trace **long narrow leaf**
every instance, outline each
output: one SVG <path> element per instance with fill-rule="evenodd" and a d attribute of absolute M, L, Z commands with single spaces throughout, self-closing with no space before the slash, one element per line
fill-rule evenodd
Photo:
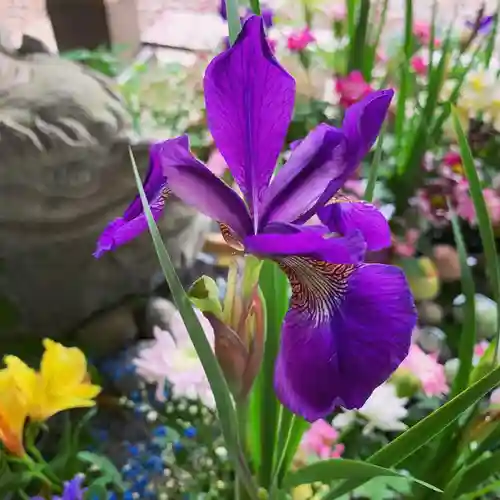
<path fill-rule="evenodd" d="M 229 30 L 229 37 L 231 45 L 234 44 L 241 30 L 241 22 L 239 14 L 238 4 L 238 0 L 222 0 L 226 2 L 228 26 Z"/>
<path fill-rule="evenodd" d="M 453 108 L 452 115 L 455 132 L 457 137 L 464 169 L 469 183 L 471 197 L 474 205 L 480 234 L 486 261 L 486 268 L 494 298 L 497 304 L 497 322 L 496 329 L 494 359 L 496 363 L 500 336 L 500 270 L 499 266 L 494 233 L 486 203 L 482 191 L 482 185 L 475 167 L 471 151 L 464 132 L 461 126 L 459 116 Z"/>
<path fill-rule="evenodd" d="M 442 432 L 464 412 L 500 383 L 500 366 L 461 393 L 428 416 L 420 421 L 370 457 L 366 462 L 383 467 L 391 467 L 396 466 Z M 324 497 L 324 500 L 332 500 L 364 484 L 365 480 L 349 480 Z"/>
<path fill-rule="evenodd" d="M 180 314 L 202 364 L 215 399 L 219 419 L 226 444 L 238 474 L 245 483 L 246 487 L 250 493 L 255 495 L 257 490 L 253 482 L 251 474 L 244 460 L 239 440 L 236 415 L 230 392 L 226 381 L 212 349 L 193 309 L 190 301 L 178 277 L 170 257 L 164 245 L 160 234 L 153 217 L 131 149 L 130 154 L 135 179 L 153 243 L 162 270 Z"/>
<path fill-rule="evenodd" d="M 370 167 L 367 184 L 364 195 L 364 199 L 368 202 L 371 202 L 373 199 L 375 189 L 378 175 L 378 171 L 380 164 L 383 151 L 383 143 L 385 135 L 387 128 L 387 120 L 383 125 L 381 132 L 378 138 L 375 152 L 374 159 Z"/>
<path fill-rule="evenodd" d="M 440 492 L 442 491 L 429 484 L 397 471 L 360 461 L 344 459 L 332 459 L 319 461 L 298 470 L 287 475 L 284 482 L 285 488 L 292 488 L 304 484 L 308 484 L 316 482 L 320 482 L 328 484 L 335 480 L 342 479 L 357 479 L 368 480 L 375 477 L 388 476 L 405 478 L 409 481 L 413 481 L 434 491 Z"/>
<path fill-rule="evenodd" d="M 464 317 L 463 322 L 460 340 L 459 353 L 459 359 L 460 363 L 458 372 L 453 384 L 451 395 L 452 398 L 467 388 L 472 367 L 472 362 L 476 337 L 475 302 L 475 287 L 472 272 L 467 262 L 467 254 L 464 240 L 456 214 L 452 212 L 452 228 L 460 262 L 462 291 L 465 297 L 465 302 L 463 306 Z"/>
<path fill-rule="evenodd" d="M 288 308 L 288 292 L 289 288 L 287 278 L 274 262 L 265 261 L 260 276 L 260 286 L 266 302 L 267 322 L 265 349 L 263 363 L 260 375 L 260 395 L 261 399 L 260 406 L 260 438 L 261 456 L 259 472 L 260 485 L 268 489 L 271 485 L 276 458 L 276 448 L 278 437 L 278 425 L 281 406 L 275 395 L 274 388 L 274 367 L 280 340 L 280 334 L 284 316 Z M 258 439 L 259 435 L 253 438 Z"/>
<path fill-rule="evenodd" d="M 491 63 L 492 58 L 495 48 L 497 41 L 498 27 L 500 15 L 500 0 L 497 3 L 496 15 L 494 20 L 494 24 L 492 29 L 489 35 L 486 49 L 485 53 L 485 57 L 486 67 L 489 68 Z"/>
<path fill-rule="evenodd" d="M 258 0 L 250 0 L 250 6 L 252 10 L 255 15 L 260 15 L 261 13 L 260 1 Z"/>

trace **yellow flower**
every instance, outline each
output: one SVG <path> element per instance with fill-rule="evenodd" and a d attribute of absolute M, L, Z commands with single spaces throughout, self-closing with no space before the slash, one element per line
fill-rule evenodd
<path fill-rule="evenodd" d="M 28 404 L 28 416 L 34 421 L 44 421 L 60 411 L 81 407 L 89 407 L 95 404 L 94 398 L 100 393 L 101 388 L 90 383 L 87 371 L 86 359 L 82 351 L 77 348 L 67 348 L 60 344 L 49 339 L 43 341 L 45 349 L 41 362 L 40 371 L 36 372 L 15 356 L 6 356 L 5 361 L 8 370 L 14 378 L 17 386 L 26 397 Z"/>
<path fill-rule="evenodd" d="M 0 371 L 0 440 L 8 451 L 18 456 L 24 455 L 23 440 L 23 433 L 25 421 L 27 417 L 27 407 L 25 397 L 16 385 L 11 373 L 8 370 L 4 369 Z"/>

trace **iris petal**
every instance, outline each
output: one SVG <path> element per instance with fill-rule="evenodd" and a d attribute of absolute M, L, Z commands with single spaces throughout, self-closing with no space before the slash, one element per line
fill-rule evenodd
<path fill-rule="evenodd" d="M 250 207 L 255 211 L 274 170 L 280 152 L 282 148 L 293 110 L 295 91 L 295 81 L 279 64 L 272 54 L 265 36 L 262 19 L 253 15 L 247 20 L 234 46 L 216 57 L 209 65 L 205 73 L 204 84 L 208 126 L 211 133 L 234 178 L 240 187 Z"/>
<path fill-rule="evenodd" d="M 283 224 L 281 230 L 276 222 L 273 226 L 275 232 L 248 236 L 244 241 L 245 251 L 262 258 L 279 259 L 285 256 L 305 256 L 319 261 L 323 260 L 346 264 L 356 264 L 362 261 L 365 253 L 366 245 L 360 231 L 355 231 L 346 237 L 336 238 L 328 237 L 318 228 L 314 226 L 310 228 Z"/>
<path fill-rule="evenodd" d="M 347 146 L 345 154 L 345 168 L 343 182 L 340 183 L 334 178 L 321 197 L 318 206 L 326 204 L 335 194 L 344 182 L 350 177 L 366 154 L 369 152 L 376 140 L 386 116 L 394 93 L 391 89 L 375 91 L 357 103 L 349 107 L 346 112 L 342 126 L 342 131 L 345 135 L 347 139 Z"/>
<path fill-rule="evenodd" d="M 343 133 L 337 129 L 322 123 L 294 148 L 289 159 L 273 180 L 263 198 L 260 211 L 261 215 L 260 225 L 263 227 L 270 222 L 278 221 L 283 222 L 292 222 L 298 218 L 315 204 L 330 182 L 336 178 L 343 177 L 344 165 L 345 142 Z"/>
<path fill-rule="evenodd" d="M 97 243 L 94 257 L 99 258 L 105 253 L 125 244 L 133 240 L 148 229 L 147 221 L 142 206 L 140 198 L 136 196 L 122 216 L 115 219 L 108 224 L 99 237 Z M 159 154 L 164 142 L 154 144 L 150 146 L 149 167 L 144 183 L 144 189 L 152 211 L 154 219 L 158 220 L 163 212 L 166 200 L 170 192 L 167 186 L 167 182 L 160 165 Z"/>
<path fill-rule="evenodd" d="M 238 194 L 217 177 L 204 165 L 193 156 L 189 150 L 189 144 L 187 136 L 182 136 L 165 142 L 161 151 L 161 164 L 165 175 L 168 179 L 170 190 L 187 204 L 196 208 L 201 212 L 215 220 L 228 226 L 241 238 L 252 231 L 252 223 L 245 204 Z"/>
<path fill-rule="evenodd" d="M 391 246 L 391 232 L 387 221 L 383 214 L 373 205 L 363 201 L 357 202 L 352 202 L 346 198 L 339 198 L 318 210 L 318 215 L 321 221 L 328 227 L 330 231 L 345 235 L 355 230 L 359 230 L 363 236 L 366 242 L 368 251 L 377 251 Z"/>
<path fill-rule="evenodd" d="M 376 387 L 386 380 L 407 355 L 416 318 L 414 303 L 403 273 L 399 268 L 378 264 L 344 265 L 332 264 L 299 257 L 285 257 L 280 260 L 280 265 L 288 276 L 292 286 L 292 296 L 289 310 L 286 315 L 275 372 L 275 389 L 282 403 L 292 411 L 311 421 L 326 417 L 338 405 L 349 409 L 361 407 Z"/>

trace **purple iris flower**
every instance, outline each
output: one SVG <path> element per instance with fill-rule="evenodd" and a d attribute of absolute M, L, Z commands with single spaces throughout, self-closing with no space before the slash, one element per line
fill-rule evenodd
<path fill-rule="evenodd" d="M 274 10 L 261 4 L 261 16 L 264 22 L 264 25 L 268 28 L 273 27 L 274 14 Z M 227 13 L 226 0 L 221 0 L 219 7 L 219 13 L 222 18 L 227 21 Z M 241 22 L 245 22 L 248 18 L 252 16 L 253 14 L 252 10 L 247 8 L 246 13 Z"/>
<path fill-rule="evenodd" d="M 477 27 L 477 21 L 466 21 L 466 25 L 469 29 L 473 30 L 477 28 L 477 32 L 482 34 L 486 34 L 492 29 L 495 16 L 491 15 L 487 16 L 483 16 L 479 21 L 479 25 Z"/>
<path fill-rule="evenodd" d="M 146 218 L 143 209 L 140 197 L 136 196 L 124 213 L 122 217 L 117 218 L 110 222 L 100 236 L 97 243 L 97 247 L 93 255 L 97 258 L 101 257 L 105 253 L 125 244 L 136 238 L 138 234 L 147 231 L 148 227 Z M 159 219 L 163 212 L 166 199 L 169 193 L 159 159 L 159 153 L 162 143 L 155 143 L 150 148 L 150 152 L 149 169 L 144 184 L 144 189 L 155 220 Z"/>
<path fill-rule="evenodd" d="M 86 489 L 81 487 L 84 479 L 84 474 L 79 474 L 69 481 L 65 483 L 63 492 L 61 496 L 53 496 L 51 500 L 83 500 Z M 38 496 L 31 499 L 33 500 L 46 500 L 42 497 Z"/>
<path fill-rule="evenodd" d="M 375 142 L 393 95 L 391 90 L 377 91 L 347 110 L 341 130 L 322 123 L 295 146 L 287 162 L 272 179 L 292 115 L 295 95 L 295 81 L 276 61 L 266 40 L 262 18 L 254 16 L 247 20 L 235 45 L 215 58 L 207 68 L 204 81 L 208 126 L 216 143 L 241 191 L 244 199 L 191 154 L 187 136 L 166 140 L 159 148 L 158 157 L 165 176 L 157 180 L 157 190 L 168 180 L 168 187 L 182 200 L 219 222 L 223 234 L 230 245 L 242 251 L 277 262 L 290 281 L 292 292 L 289 309 L 284 320 L 275 373 L 275 389 L 284 406 L 310 421 L 325 417 L 337 406 L 360 408 L 376 387 L 385 381 L 407 355 L 416 316 L 413 300 L 403 272 L 395 266 L 363 263 L 365 250 L 381 249 L 390 245 L 390 232 L 383 215 L 370 204 L 352 202 L 338 197 L 337 192 Z M 320 226 L 308 226 L 300 223 L 316 211 L 324 223 Z"/>

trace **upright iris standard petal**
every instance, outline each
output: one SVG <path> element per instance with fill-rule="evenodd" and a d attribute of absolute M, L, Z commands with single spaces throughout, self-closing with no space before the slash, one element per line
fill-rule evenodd
<path fill-rule="evenodd" d="M 256 211 L 259 201 L 267 187 L 283 145 L 293 110 L 295 90 L 295 81 L 278 63 L 272 54 L 266 39 L 261 18 L 254 16 L 247 20 L 234 46 L 218 56 L 211 62 L 205 73 L 204 84 L 208 126 L 218 148 L 225 159 L 232 174 L 241 189 L 254 216 L 254 225 L 259 217 Z"/>
<path fill-rule="evenodd" d="M 325 205 L 334 195 L 342 185 L 352 174 L 363 158 L 369 151 L 375 142 L 385 118 L 394 93 L 393 89 L 375 91 L 347 109 L 342 126 L 342 131 L 345 135 L 346 139 L 345 164 L 344 176 L 340 179 L 333 179 L 319 200 L 318 206 Z"/>
<path fill-rule="evenodd" d="M 367 251 L 377 251 L 391 246 L 391 233 L 389 225 L 384 215 L 373 205 L 363 201 L 355 202 L 351 201 L 347 198 L 339 197 L 318 210 L 318 215 L 321 221 L 327 226 L 330 231 L 344 235 L 346 235 L 356 230 L 360 231 L 366 241 Z"/>
<path fill-rule="evenodd" d="M 331 180 L 343 176 L 344 166 L 345 140 L 341 131 L 325 124 L 321 124 L 294 148 L 289 160 L 280 170 L 265 193 L 259 211 L 261 215 L 260 222 L 261 226 L 277 221 L 284 222 L 293 222 L 312 207 L 326 188 Z"/>
<path fill-rule="evenodd" d="M 127 243 L 134 239 L 148 229 L 147 221 L 144 214 L 140 198 L 136 196 L 122 216 L 115 219 L 108 224 L 99 237 L 95 251 L 93 255 L 97 258 L 101 257 L 103 254 Z M 166 199 L 170 192 L 167 186 L 167 182 L 160 165 L 159 158 L 159 151 L 161 150 L 163 143 L 155 143 L 150 148 L 150 152 L 149 169 L 144 182 L 144 189 L 151 208 L 152 213 L 155 220 L 159 219 L 163 212 Z"/>
<path fill-rule="evenodd" d="M 293 293 L 285 320 L 275 372 L 275 389 L 282 403 L 292 411 L 311 421 L 326 417 L 338 405 L 349 409 L 361 407 L 377 386 L 387 379 L 407 355 L 411 340 L 411 334 L 416 322 L 414 303 L 403 273 L 399 268 L 377 264 L 341 265 L 293 256 L 282 256 L 278 262 L 289 278 Z"/>
<path fill-rule="evenodd" d="M 357 166 L 357 165 L 369 151 L 375 142 L 379 134 L 383 123 L 386 117 L 389 106 L 394 95 L 394 91 L 390 89 L 376 91 L 370 94 L 359 102 L 349 107 L 346 112 L 342 125 L 342 129 L 348 140 L 348 149 L 347 153 L 350 157 L 350 161 Z"/>
<path fill-rule="evenodd" d="M 161 149 L 160 160 L 164 175 L 169 178 L 169 186 L 176 195 L 187 204 L 196 207 L 199 211 L 221 223 L 230 227 L 241 239 L 252 231 L 252 223 L 245 204 L 238 194 L 217 177 L 204 165 L 195 158 L 189 150 L 189 143 L 187 135 L 166 141 Z"/>

